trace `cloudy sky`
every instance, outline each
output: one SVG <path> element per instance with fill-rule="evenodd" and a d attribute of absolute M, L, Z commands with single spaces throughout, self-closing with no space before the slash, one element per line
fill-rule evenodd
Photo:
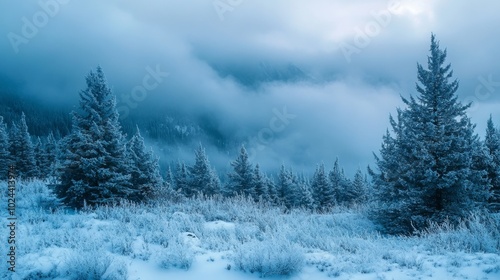
<path fill-rule="evenodd" d="M 416 62 L 426 64 L 431 32 L 435 33 L 442 46 L 448 48 L 448 59 L 460 84 L 459 94 L 464 101 L 475 101 L 469 115 L 478 124 L 477 132 L 483 136 L 486 119 L 491 114 L 500 123 L 499 17 L 500 3 L 496 1 L 406 0 L 395 1 L 375 0 L 274 0 L 207 0 L 185 1 L 156 0 L 134 1 L 129 0 L 89 1 L 65 0 L 16 1 L 0 0 L 0 55 L 0 88 L 57 106 L 74 106 L 84 83 L 84 76 L 98 65 L 102 66 L 123 112 L 148 107 L 180 111 L 184 114 L 195 116 L 209 115 L 217 120 L 218 129 L 226 133 L 247 137 L 254 161 L 270 166 L 281 162 L 307 170 L 322 161 L 329 167 L 337 156 L 350 175 L 359 166 L 363 168 L 373 163 L 372 151 L 378 151 L 382 136 L 388 126 L 388 116 L 401 106 L 400 96 L 415 94 Z"/>

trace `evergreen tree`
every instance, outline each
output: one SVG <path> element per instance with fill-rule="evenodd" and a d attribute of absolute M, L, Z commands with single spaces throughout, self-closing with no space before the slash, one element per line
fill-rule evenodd
<path fill-rule="evenodd" d="M 37 175 L 37 172 L 35 156 L 33 144 L 26 123 L 25 115 L 23 112 L 21 118 L 19 125 L 13 124 L 10 133 L 9 137 L 10 143 L 9 149 L 11 157 L 11 161 L 15 166 L 15 171 L 18 178 L 28 179 L 33 178 Z"/>
<path fill-rule="evenodd" d="M 265 179 L 264 175 L 261 173 L 260 169 L 259 164 L 256 164 L 253 175 L 253 185 L 255 197 L 254 196 L 255 201 L 269 201 L 269 195 L 268 186 Z"/>
<path fill-rule="evenodd" d="M 240 153 L 236 160 L 231 163 L 231 165 L 233 168 L 233 173 L 228 174 L 229 182 L 228 189 L 234 194 L 242 195 L 247 196 L 254 197 L 253 178 L 253 169 L 248 159 L 248 155 L 243 145 L 240 150 Z"/>
<path fill-rule="evenodd" d="M 283 199 L 285 206 L 289 209 L 296 208 L 301 205 L 302 199 L 300 189 L 299 181 L 297 177 L 292 170 L 288 171 L 283 168 L 281 173 L 280 172 L 278 185 L 283 195 Z"/>
<path fill-rule="evenodd" d="M 170 165 L 169 165 L 165 176 L 165 180 L 164 181 L 169 184 L 172 189 L 175 189 L 175 182 L 174 178 Z"/>
<path fill-rule="evenodd" d="M 336 202 L 334 193 L 332 189 L 332 186 L 328 183 L 328 179 L 325 170 L 324 164 L 322 162 L 316 169 L 312 179 L 311 186 L 313 198 L 317 209 L 325 209 L 330 208 L 334 206 Z"/>
<path fill-rule="evenodd" d="M 44 175 L 46 168 L 44 160 L 44 150 L 45 148 L 42 142 L 40 137 L 36 137 L 34 144 L 35 167 L 35 171 L 33 173 L 34 177 L 38 178 L 42 180 L 48 178 L 44 176 Z"/>
<path fill-rule="evenodd" d="M 313 196 L 310 184 L 307 179 L 303 178 L 299 178 L 298 185 L 298 189 L 300 196 L 300 203 L 299 201 L 300 206 L 304 209 L 310 210 L 314 210 L 315 209 L 315 205 Z"/>
<path fill-rule="evenodd" d="M 44 151 L 43 160 L 43 165 L 46 169 L 42 171 L 43 176 L 50 179 L 48 180 L 54 184 L 57 177 L 57 170 L 60 169 L 60 151 L 58 143 L 55 138 L 52 132 L 50 132 L 46 139 L 46 143 Z"/>
<path fill-rule="evenodd" d="M 350 187 L 346 193 L 348 198 L 347 200 L 349 204 L 358 204 L 362 203 L 366 201 L 366 188 L 364 180 L 363 175 L 359 167 L 354 177 L 354 179 L 350 185 Z"/>
<path fill-rule="evenodd" d="M 72 132 L 65 140 L 65 148 L 64 161 L 61 167 L 61 182 L 57 189 L 58 196 L 68 205 L 79 208 L 84 206 L 85 202 L 90 205 L 115 203 L 122 199 L 127 199 L 136 194 L 130 182 L 130 167 L 127 163 L 126 144 L 119 122 L 119 118 L 116 108 L 116 99 L 107 85 L 102 69 L 98 67 L 96 72 L 91 71 L 86 78 L 87 88 L 80 92 L 80 106 L 78 111 L 74 111 L 72 115 Z"/>
<path fill-rule="evenodd" d="M 147 152 L 144 142 L 144 138 L 141 135 L 138 126 L 135 133 L 128 143 L 128 154 L 131 173 L 131 178 L 130 182 L 135 193 L 129 195 L 129 199 L 139 202 L 147 198 L 155 198 L 156 189 L 162 187 L 163 183 L 160 173 L 158 160 L 154 155 L 152 151 Z"/>
<path fill-rule="evenodd" d="M 485 139 L 484 144 L 487 150 L 489 156 L 489 160 L 486 168 L 491 185 L 491 196 L 488 201 L 490 209 L 496 212 L 500 211 L 500 136 L 498 131 L 495 127 L 493 123 L 491 115 L 489 119 L 488 119 Z"/>
<path fill-rule="evenodd" d="M 191 189 L 189 183 L 189 177 L 190 175 L 188 170 L 186 167 L 184 162 L 177 162 L 176 172 L 174 176 L 175 186 L 175 190 L 181 193 L 185 196 L 187 197 L 191 197 L 195 194 Z"/>
<path fill-rule="evenodd" d="M 268 196 L 271 203 L 276 206 L 282 204 L 282 201 L 279 195 L 276 184 L 275 183 L 274 178 L 265 176 L 264 179 L 266 185 L 267 191 L 267 196 Z"/>
<path fill-rule="evenodd" d="M 466 109 L 471 105 L 462 105 L 455 94 L 458 88 L 458 81 L 449 81 L 452 77 L 451 65 L 444 65 L 447 51 L 442 51 L 432 34 L 427 70 L 418 63 L 418 82 L 416 88 L 419 94 L 418 98 L 402 99 L 408 108 L 398 113 L 398 122 L 390 121 L 396 136 L 386 135 L 381 152 L 381 158 L 376 158 L 380 173 L 374 175 L 374 183 L 377 190 L 379 205 L 375 215 L 388 232 L 397 233 L 410 233 L 415 229 L 422 229 L 431 221 L 440 223 L 446 220 L 457 221 L 467 215 L 478 204 L 473 200 L 484 196 L 484 171 L 474 168 L 474 154 L 477 150 L 477 138 L 473 133 L 474 128 L 466 114 Z M 396 201 L 388 201 L 389 197 Z"/>
<path fill-rule="evenodd" d="M 220 190 L 217 181 L 215 177 L 217 176 L 211 168 L 209 161 L 206 155 L 205 150 L 201 144 L 195 152 L 195 163 L 189 170 L 191 175 L 190 178 L 190 188 L 193 193 L 202 193 L 206 195 L 211 196 L 218 194 Z"/>
<path fill-rule="evenodd" d="M 369 168 L 369 174 L 373 177 L 374 193 L 374 198 L 378 205 L 372 214 L 376 221 L 383 225 L 385 231 L 394 234 L 405 234 L 413 231 L 412 220 L 412 213 L 423 203 L 419 195 L 410 195 L 411 191 L 410 186 L 405 181 L 399 178 L 406 178 L 410 177 L 411 167 L 411 158 L 403 157 L 411 151 L 411 144 L 404 141 L 403 136 L 404 127 L 403 120 L 403 112 L 399 109 L 396 121 L 391 115 L 390 120 L 394 136 L 393 137 L 388 130 L 383 138 L 383 142 L 380 151 L 380 157 L 374 154 L 379 173 Z"/>
<path fill-rule="evenodd" d="M 9 138 L 6 124 L 4 123 L 3 118 L 4 117 L 0 116 L 0 180 L 6 180 L 8 176 L 8 171 L 10 163 L 9 142 Z"/>
<path fill-rule="evenodd" d="M 329 182 L 333 193 L 336 204 L 345 204 L 349 198 L 347 193 L 350 187 L 350 183 L 344 172 L 344 170 L 340 168 L 338 157 L 335 161 L 333 169 L 329 172 L 328 177 Z"/>

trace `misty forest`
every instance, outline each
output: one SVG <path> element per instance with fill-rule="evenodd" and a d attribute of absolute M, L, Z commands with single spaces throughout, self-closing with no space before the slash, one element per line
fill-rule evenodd
<path fill-rule="evenodd" d="M 164 106 L 151 99 L 160 84 L 176 79 L 176 74 L 157 66 L 147 66 L 144 79 L 126 95 L 120 86 L 115 86 L 117 67 L 97 62 L 81 76 L 70 78 L 79 88 L 65 94 L 73 97 L 56 105 L 18 93 L 13 86 L 0 86 L 0 179 L 3 227 L 0 231 L 2 243 L 0 276 L 7 279 L 260 279 L 500 279 L 500 131 L 492 109 L 484 123 L 474 123 L 468 112 L 477 105 L 459 95 L 462 89 L 447 50 L 436 34 L 428 32 L 416 65 L 402 64 L 396 67 L 413 72 L 413 85 L 408 92 L 398 92 L 396 101 L 390 101 L 383 125 L 358 124 L 367 130 L 377 129 L 378 140 L 368 145 L 352 137 L 353 124 L 346 113 L 344 129 L 332 128 L 285 103 L 273 101 L 271 114 L 255 104 L 269 100 L 258 81 L 265 81 L 271 92 L 284 84 L 290 99 L 295 98 L 294 84 L 303 91 L 310 85 L 323 83 L 296 65 L 275 66 L 260 62 L 256 76 L 246 75 L 242 69 L 213 66 L 220 75 L 230 77 L 230 84 L 221 87 L 229 93 L 211 97 L 197 97 L 186 87 Z M 264 96 L 232 98 L 234 83 L 244 84 L 248 91 L 259 92 Z M 189 82 L 211 91 L 222 86 L 200 80 L 194 72 Z M 344 44 L 339 49 L 348 60 L 361 51 L 359 46 Z M 363 153 L 362 157 L 338 151 L 337 143 L 348 143 Z M 221 20 L 229 8 L 223 1 L 214 1 L 214 7 Z M 339 107 L 318 106 L 316 115 L 329 119 L 329 112 Z M 225 103 L 224 115 L 206 109 L 216 102 Z M 252 110 L 261 122 L 244 122 L 242 115 Z M 24 46 L 21 39 L 8 35 L 10 42 L 20 53 Z M 297 102 L 309 107 L 307 96 Z M 340 90 L 344 88 L 326 86 L 326 90 Z M 449 45 L 450 53 L 454 52 L 455 42 Z M 296 130 L 300 122 L 305 130 Z M 369 152 L 366 147 L 379 147 Z M 320 98 L 312 93 L 310 99 Z"/>

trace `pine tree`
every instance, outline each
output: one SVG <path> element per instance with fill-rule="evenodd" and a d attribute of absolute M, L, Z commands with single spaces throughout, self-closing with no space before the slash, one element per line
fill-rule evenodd
<path fill-rule="evenodd" d="M 306 178 L 299 178 L 298 185 L 298 189 L 300 196 L 300 203 L 299 201 L 300 206 L 304 209 L 310 210 L 314 210 L 315 209 L 315 205 L 313 196 L 310 184 Z"/>
<path fill-rule="evenodd" d="M 253 175 L 253 187 L 255 191 L 254 194 L 255 195 L 254 200 L 257 201 L 269 201 L 269 195 L 268 186 L 265 179 L 264 175 L 261 173 L 260 169 L 259 164 L 256 164 Z"/>
<path fill-rule="evenodd" d="M 300 206 L 302 200 L 300 190 L 300 188 L 297 176 L 294 174 L 292 170 L 288 171 L 283 166 L 278 177 L 278 187 L 282 193 L 283 201 L 286 207 L 290 209 L 296 208 Z"/>
<path fill-rule="evenodd" d="M 185 196 L 187 197 L 191 197 L 195 195 L 195 194 L 191 189 L 189 183 L 189 177 L 190 175 L 188 170 L 184 162 L 177 162 L 176 172 L 174 176 L 175 186 L 175 190 L 181 193 Z"/>
<path fill-rule="evenodd" d="M 164 181 L 169 184 L 172 189 L 175 189 L 175 182 L 174 177 L 170 166 L 169 164 L 167 171 L 165 175 L 165 179 Z"/>
<path fill-rule="evenodd" d="M 348 179 L 346 177 L 343 170 L 340 167 L 338 157 L 334 163 L 334 167 L 328 174 L 328 178 L 334 197 L 336 204 L 343 204 L 347 201 L 346 190 L 348 189 L 349 185 Z"/>
<path fill-rule="evenodd" d="M 11 162 L 15 165 L 16 177 L 26 179 L 34 178 L 37 174 L 36 163 L 33 144 L 26 123 L 25 115 L 26 114 L 22 113 L 21 119 L 18 125 L 14 124 L 12 126 L 9 137 L 10 143 L 9 149 L 11 157 Z"/>
<path fill-rule="evenodd" d="M 45 168 L 42 172 L 45 177 L 49 178 L 49 182 L 53 184 L 58 176 L 57 175 L 57 170 L 60 169 L 60 158 L 61 156 L 59 146 L 52 132 L 50 132 L 46 139 L 46 144 L 45 146 L 43 160 Z"/>
<path fill-rule="evenodd" d="M 248 155 L 243 145 L 240 150 L 240 153 L 236 160 L 231 163 L 231 165 L 233 168 L 233 172 L 228 174 L 229 182 L 228 189 L 234 194 L 247 196 L 254 197 L 253 178 L 253 169 L 248 159 Z"/>
<path fill-rule="evenodd" d="M 311 186 L 313 198 L 317 209 L 326 209 L 330 208 L 334 206 L 336 202 L 334 193 L 331 185 L 329 184 L 327 176 L 326 176 L 324 164 L 322 162 L 316 169 L 312 179 Z"/>
<path fill-rule="evenodd" d="M 44 150 L 45 148 L 42 142 L 40 137 L 36 137 L 36 139 L 34 143 L 34 148 L 35 166 L 35 170 L 33 173 L 34 177 L 41 179 L 46 179 L 44 172 L 46 170 L 46 166 L 44 164 Z"/>
<path fill-rule="evenodd" d="M 152 151 L 147 152 L 144 142 L 144 138 L 141 136 L 139 128 L 137 126 L 136 132 L 129 141 L 127 146 L 128 150 L 128 155 L 131 173 L 131 178 L 130 182 L 135 193 L 129 195 L 129 199 L 139 202 L 148 199 L 153 199 L 157 188 L 161 188 L 163 184 L 159 169 L 159 164 L 158 160 L 154 155 Z"/>
<path fill-rule="evenodd" d="M 58 196 L 68 205 L 79 208 L 86 203 L 90 205 L 115 203 L 123 199 L 128 199 L 134 192 L 130 180 L 130 167 L 127 163 L 126 144 L 119 122 L 119 118 L 116 108 L 116 99 L 107 85 L 102 69 L 98 67 L 96 72 L 91 71 L 86 78 L 87 88 L 80 92 L 80 105 L 79 110 L 73 112 L 72 125 L 72 132 L 65 140 L 65 147 L 64 161 L 61 167 L 61 183 L 57 189 Z"/>
<path fill-rule="evenodd" d="M 364 180 L 363 175 L 359 167 L 354 177 L 354 179 L 350 185 L 350 187 L 346 193 L 348 198 L 347 200 L 350 205 L 363 203 L 367 200 L 366 197 L 366 188 Z"/>
<path fill-rule="evenodd" d="M 201 143 L 195 152 L 195 164 L 189 169 L 190 173 L 190 180 L 189 184 L 192 192 L 195 193 L 203 193 L 204 195 L 211 196 L 218 194 L 220 191 L 219 186 L 215 177 L 217 176 L 211 168 L 210 163 L 206 155 L 205 150 Z"/>
<path fill-rule="evenodd" d="M 369 173 L 372 177 L 374 188 L 374 198 L 378 205 L 373 209 L 372 216 L 379 223 L 384 226 L 384 230 L 389 233 L 396 234 L 407 234 L 413 230 L 412 219 L 412 213 L 423 203 L 420 195 L 411 195 L 411 188 L 405 181 L 399 178 L 409 178 L 411 175 L 411 158 L 403 157 L 411 152 L 411 144 L 407 142 L 403 138 L 404 134 L 403 111 L 398 110 L 398 116 L 396 120 L 390 115 L 390 122 L 394 136 L 388 131 L 386 133 L 383 138 L 383 142 L 380 151 L 380 157 L 374 154 L 379 173 L 369 168 Z"/>
<path fill-rule="evenodd" d="M 498 131 L 495 127 L 491 115 L 487 123 L 486 135 L 484 142 L 489 158 L 486 168 L 491 185 L 491 196 L 488 201 L 490 209 L 495 212 L 500 212 L 500 136 Z"/>
<path fill-rule="evenodd" d="M 452 77 L 451 65 L 444 65 L 447 52 L 442 50 L 432 34 L 427 70 L 418 64 L 418 82 L 416 89 L 419 94 L 418 98 L 402 99 L 408 108 L 398 113 L 398 122 L 391 120 L 395 136 L 386 135 L 381 153 L 382 157 L 376 161 L 381 173 L 374 174 L 379 204 L 376 215 L 389 233 L 410 233 L 415 229 L 422 229 L 431 221 L 441 223 L 448 219 L 455 222 L 464 217 L 477 205 L 474 199 L 484 197 L 485 184 L 483 178 L 484 171 L 474 168 L 474 154 L 477 150 L 477 138 L 473 133 L 474 128 L 466 114 L 466 109 L 471 105 L 462 105 L 455 94 L 458 88 L 458 81 L 449 81 Z M 389 197 L 398 201 L 388 201 Z M 390 218 L 402 214 L 391 221 Z"/>
<path fill-rule="evenodd" d="M 272 204 L 277 206 L 282 204 L 282 201 L 279 195 L 279 193 L 273 177 L 269 177 L 265 176 L 264 179 L 264 180 L 266 184 L 267 192 L 267 196 L 268 196 L 271 203 Z"/>
<path fill-rule="evenodd" d="M 8 176 L 8 171 L 10 163 L 9 142 L 9 138 L 6 124 L 4 123 L 3 118 L 4 117 L 0 116 L 0 180 L 6 180 Z"/>

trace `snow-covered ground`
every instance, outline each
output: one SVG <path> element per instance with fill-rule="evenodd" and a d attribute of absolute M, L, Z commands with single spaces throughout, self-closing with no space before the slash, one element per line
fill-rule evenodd
<path fill-rule="evenodd" d="M 0 255 L 4 256 L 0 276 L 4 279 L 171 279 L 230 279 L 241 280 L 265 278 L 272 279 L 320 280 L 325 279 L 500 279 L 500 242 L 497 228 L 488 228 L 480 217 L 472 217 L 467 226 L 454 230 L 438 227 L 419 237 L 381 236 L 362 210 L 340 210 L 327 214 L 313 214 L 301 211 L 285 213 L 279 209 L 259 206 L 243 199 L 228 200 L 192 200 L 179 203 L 150 206 L 125 205 L 113 208 L 107 207 L 75 213 L 61 210 L 52 213 L 49 208 L 53 203 L 50 192 L 39 181 L 19 186 L 17 211 L 18 217 L 16 274 L 7 270 L 7 227 L 1 227 L 0 234 L 2 243 Z M 6 222 L 7 212 L 2 210 L 2 220 Z M 7 200 L 2 194 L 2 204 Z"/>

